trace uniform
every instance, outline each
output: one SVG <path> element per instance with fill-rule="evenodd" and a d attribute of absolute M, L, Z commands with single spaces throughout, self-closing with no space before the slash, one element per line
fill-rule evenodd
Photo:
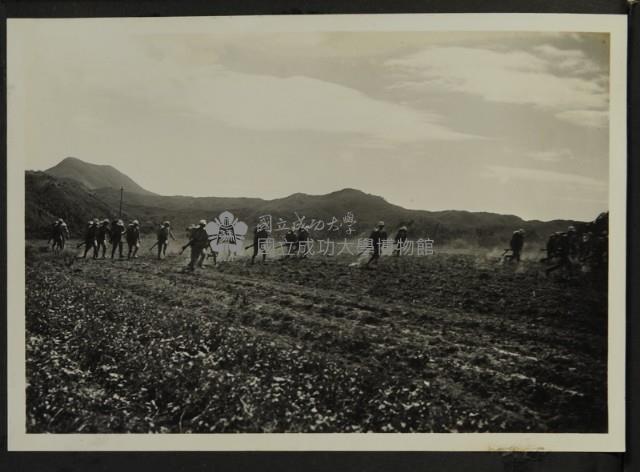
<path fill-rule="evenodd" d="M 265 228 L 259 227 L 254 232 L 253 249 L 253 253 L 251 261 L 251 264 L 254 264 L 255 258 L 258 254 L 259 250 L 263 250 L 263 256 L 262 254 L 263 263 L 266 259 L 266 255 L 265 248 L 266 240 L 269 236 L 269 232 Z"/>
<path fill-rule="evenodd" d="M 571 250 L 571 242 L 570 237 L 568 233 L 560 233 L 557 243 L 556 255 L 558 258 L 558 263 L 555 265 L 546 269 L 546 275 L 560 268 L 566 271 L 570 274 L 572 273 L 573 265 L 570 258 Z"/>
<path fill-rule="evenodd" d="M 206 221 L 202 220 L 199 226 L 191 231 L 189 242 L 182 248 L 183 252 L 187 247 L 191 247 L 191 255 L 188 267 L 190 270 L 194 270 L 196 265 L 202 267 L 205 257 L 205 251 L 209 244 L 209 235 L 204 228 L 206 225 Z"/>
<path fill-rule="evenodd" d="M 396 256 L 400 256 L 403 248 L 407 239 L 407 228 L 403 226 L 398 231 L 394 240 L 394 244 L 395 248 L 394 252 Z"/>
<path fill-rule="evenodd" d="M 58 221 L 54 222 L 52 226 L 49 241 L 52 242 L 52 249 L 54 252 L 63 249 L 65 240 L 64 237 L 64 229 L 59 219 Z"/>
<path fill-rule="evenodd" d="M 86 256 L 89 250 L 93 250 L 93 257 L 96 258 L 97 256 L 96 235 L 97 237 L 97 226 L 95 222 L 91 221 L 88 226 L 85 232 L 84 239 L 84 243 L 85 249 L 82 258 L 86 258 Z"/>
<path fill-rule="evenodd" d="M 518 230 L 513 233 L 510 243 L 510 247 L 512 252 L 512 260 L 520 261 L 520 256 L 524 243 L 524 231 Z"/>
<path fill-rule="evenodd" d="M 384 223 L 381 221 L 373 232 L 369 236 L 372 246 L 372 254 L 367 264 L 368 267 L 373 261 L 376 265 L 381 254 L 382 242 L 387 239 L 387 234 L 384 228 Z"/>
<path fill-rule="evenodd" d="M 97 257 L 101 247 L 102 249 L 102 258 L 104 259 L 106 256 L 106 240 L 109 233 L 109 221 L 105 220 L 100 227 L 97 228 L 96 235 L 96 244 L 97 244 L 95 253 L 95 257 Z"/>
<path fill-rule="evenodd" d="M 286 251 L 285 258 L 293 254 L 297 251 L 297 237 L 293 230 L 289 229 L 285 235 L 285 247 Z"/>
<path fill-rule="evenodd" d="M 132 258 L 136 258 L 140 243 L 140 238 L 139 223 L 135 219 L 128 227 L 125 234 L 128 247 L 128 259 Z"/>
<path fill-rule="evenodd" d="M 301 226 L 298 230 L 296 240 L 297 238 L 297 242 L 296 247 L 297 247 L 297 251 L 301 257 L 305 257 L 310 249 L 308 245 L 309 239 L 309 233 L 307 229 Z M 302 254 L 299 252 L 302 251 Z"/>
<path fill-rule="evenodd" d="M 112 246 L 111 255 L 111 259 L 113 259 L 117 248 L 119 251 L 119 257 L 123 259 L 123 245 L 122 238 L 125 232 L 124 224 L 120 219 L 117 222 L 111 225 L 110 232 L 110 242 Z"/>
<path fill-rule="evenodd" d="M 166 251 L 168 246 L 168 242 L 169 238 L 176 240 L 170 228 L 169 222 L 164 222 L 157 232 L 157 247 L 158 249 L 157 258 L 160 259 L 164 256 L 166 256 Z"/>

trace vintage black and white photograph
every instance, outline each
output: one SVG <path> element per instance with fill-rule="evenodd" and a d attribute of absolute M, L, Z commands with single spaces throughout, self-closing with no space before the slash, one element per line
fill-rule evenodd
<path fill-rule="evenodd" d="M 8 126 L 9 210 L 17 271 L 8 294 L 21 310 L 10 310 L 10 401 L 10 426 L 25 441 L 57 441 L 41 448 L 61 448 L 67 436 L 89 449 L 103 447 L 90 437 L 124 441 L 212 437 L 209 447 L 259 436 L 275 441 L 279 449 L 314 447 L 315 438 L 333 437 L 333 450 L 373 436 L 383 450 L 386 442 L 411 440 L 411 449 L 445 448 L 448 439 L 526 435 L 522 448 L 535 448 L 537 436 L 593 437 L 588 449 L 623 447 L 624 299 L 624 64 L 625 20 L 593 18 L 564 29 L 555 14 L 548 21 L 500 23 L 493 29 L 414 15 L 405 25 L 395 15 L 317 18 L 229 17 L 210 18 L 9 20 L 8 25 Z M 431 434 L 445 442 L 429 445 Z"/>

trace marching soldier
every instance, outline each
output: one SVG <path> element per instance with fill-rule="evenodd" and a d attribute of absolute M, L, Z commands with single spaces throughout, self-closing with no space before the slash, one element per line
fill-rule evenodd
<path fill-rule="evenodd" d="M 66 242 L 70 237 L 70 235 L 68 227 L 66 223 L 62 218 L 59 218 L 58 221 L 59 225 L 58 226 L 61 236 L 61 241 L 62 243 L 60 249 L 64 249 Z"/>
<path fill-rule="evenodd" d="M 248 247 L 253 247 L 253 254 L 251 260 L 251 264 L 253 265 L 255 261 L 255 257 L 257 256 L 259 251 L 262 251 L 262 262 L 264 263 L 266 260 L 266 241 L 269 237 L 269 233 L 266 226 L 259 224 L 254 230 L 254 234 L 253 245 Z"/>
<path fill-rule="evenodd" d="M 111 255 L 111 259 L 113 259 L 117 248 L 119 251 L 119 258 L 122 259 L 123 257 L 123 244 L 122 239 L 125 234 L 125 229 L 124 224 L 122 220 L 118 220 L 112 224 L 110 230 L 110 242 L 112 246 Z"/>
<path fill-rule="evenodd" d="M 52 224 L 50 236 L 47 244 L 51 243 L 52 244 L 51 248 L 53 252 L 57 252 L 64 248 L 64 240 L 63 229 L 60 223 L 60 218 Z"/>
<path fill-rule="evenodd" d="M 398 231 L 396 235 L 394 240 L 394 244 L 395 248 L 394 253 L 395 256 L 400 256 L 403 248 L 407 239 L 407 226 L 402 226 Z"/>
<path fill-rule="evenodd" d="M 125 235 L 128 247 L 128 255 L 126 259 L 137 258 L 137 254 L 140 244 L 140 235 L 139 224 L 138 220 L 134 220 L 127 228 Z"/>
<path fill-rule="evenodd" d="M 524 243 L 524 235 L 525 233 L 523 229 L 520 229 L 513 232 L 512 237 L 510 241 L 510 246 L 512 253 L 511 260 L 515 260 L 516 262 L 520 262 L 520 257 L 521 253 Z"/>
<path fill-rule="evenodd" d="M 286 251 L 285 254 L 285 258 L 287 258 L 295 252 L 297 252 L 297 237 L 295 232 L 290 227 L 286 233 L 284 238 L 285 240 L 284 246 Z"/>
<path fill-rule="evenodd" d="M 97 229 L 97 225 L 95 220 L 91 220 L 88 222 L 88 226 L 85 232 L 84 241 L 84 245 L 85 247 L 83 256 L 80 257 L 85 258 L 90 249 L 93 250 L 94 258 L 98 257 L 97 256 L 97 247 L 96 243 Z"/>
<path fill-rule="evenodd" d="M 160 259 L 164 256 L 166 257 L 166 252 L 169 242 L 169 238 L 176 240 L 171 230 L 169 221 L 164 221 L 157 233 L 157 243 L 156 241 L 157 249 L 157 258 Z"/>
<path fill-rule="evenodd" d="M 105 218 L 100 226 L 96 229 L 96 249 L 94 253 L 94 258 L 98 257 L 101 247 L 102 249 L 102 259 L 106 259 L 106 244 L 107 234 L 110 234 L 109 227 L 109 220 Z"/>
<path fill-rule="evenodd" d="M 561 233 L 557 242 L 556 255 L 559 259 L 557 264 L 546 269 L 546 275 L 548 275 L 552 272 L 558 269 L 561 269 L 571 275 L 573 271 L 573 265 L 570 258 L 571 252 L 571 243 L 569 233 Z"/>
<path fill-rule="evenodd" d="M 387 234 L 384 228 L 385 225 L 383 221 L 379 221 L 376 227 L 371 234 L 369 238 L 371 242 L 372 246 L 372 254 L 366 266 L 370 266 L 371 262 L 377 265 L 378 260 L 380 256 L 381 252 L 382 241 L 387 240 Z"/>
<path fill-rule="evenodd" d="M 310 249 L 309 246 L 309 232 L 304 226 L 300 226 L 297 232 L 296 240 L 297 240 L 296 244 L 297 248 L 298 256 L 304 258 L 308 254 Z"/>
<path fill-rule="evenodd" d="M 580 237 L 577 232 L 575 226 L 569 226 L 567 234 L 569 243 L 569 254 L 572 259 L 576 259 L 579 255 L 580 249 Z"/>
<path fill-rule="evenodd" d="M 199 225 L 191 230 L 188 243 L 182 247 L 180 254 L 189 246 L 191 249 L 191 254 L 190 261 L 187 267 L 191 271 L 195 270 L 196 265 L 201 268 L 203 267 L 203 263 L 206 256 L 205 251 L 209 244 L 209 236 L 205 228 L 207 222 L 204 220 L 200 220 Z"/>

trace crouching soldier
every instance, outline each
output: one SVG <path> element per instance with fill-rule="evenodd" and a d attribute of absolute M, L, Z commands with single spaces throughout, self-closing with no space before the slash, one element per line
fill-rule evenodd
<path fill-rule="evenodd" d="M 138 220 L 134 220 L 128 227 L 126 231 L 126 237 L 128 248 L 128 254 L 127 259 L 137 258 L 137 254 L 140 244 L 140 237 L 139 224 Z"/>
<path fill-rule="evenodd" d="M 196 265 L 201 268 L 203 267 L 203 263 L 206 256 L 206 249 L 209 245 L 209 236 L 205 228 L 207 222 L 204 220 L 200 220 L 199 225 L 190 232 L 188 243 L 182 247 L 181 254 L 187 247 L 191 247 L 191 254 L 190 261 L 186 269 L 193 271 Z"/>

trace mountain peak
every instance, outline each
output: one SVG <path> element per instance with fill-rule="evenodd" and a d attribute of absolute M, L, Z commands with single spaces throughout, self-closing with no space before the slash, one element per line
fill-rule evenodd
<path fill-rule="evenodd" d="M 149 195 L 153 194 L 142 187 L 126 175 L 109 165 L 100 165 L 87 162 L 75 157 L 70 156 L 65 158 L 56 165 L 44 171 L 46 173 L 55 177 L 76 180 L 90 189 L 104 188 L 106 187 L 119 189 L 123 186 L 126 192 Z"/>

